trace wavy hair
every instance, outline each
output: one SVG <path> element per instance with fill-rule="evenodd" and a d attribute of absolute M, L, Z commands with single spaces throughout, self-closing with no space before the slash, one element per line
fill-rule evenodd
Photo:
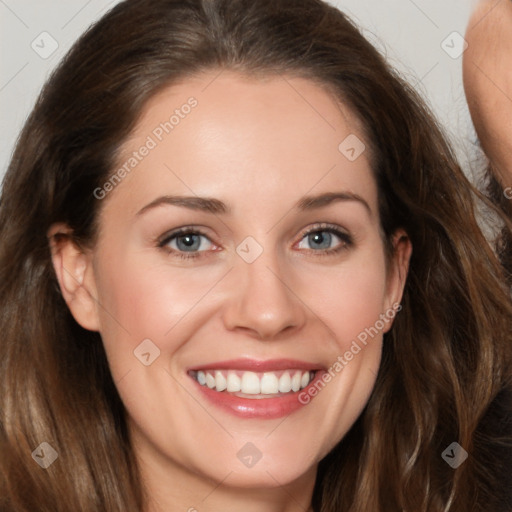
<path fill-rule="evenodd" d="M 92 193 L 113 173 L 119 149 L 132 131 L 147 101 L 163 88 L 206 70 L 235 70 L 250 76 L 301 76 L 327 87 L 357 114 L 365 128 L 374 157 L 372 167 L 378 187 L 381 226 L 388 240 L 399 226 L 407 232 L 414 247 L 401 310 L 391 331 L 385 335 L 380 371 L 368 404 L 349 432 L 320 463 L 313 498 L 315 512 L 427 512 L 511 511 L 512 505 L 505 482 L 511 467 L 511 382 L 512 310 L 505 272 L 478 225 L 476 212 L 485 199 L 472 187 L 458 165 L 444 135 L 422 100 L 392 69 L 343 12 L 319 0 L 127 0 L 116 5 L 82 35 L 46 83 L 22 131 L 3 183 L 0 210 L 0 506 L 2 512 L 136 512 L 144 509 L 145 495 L 127 430 L 125 412 L 109 370 L 100 335 L 78 326 L 62 298 L 52 264 L 47 233 L 53 222 L 67 223 L 77 244 L 94 245 L 101 202 Z M 32 459 L 31 452 L 44 441 L 59 448 L 59 461 L 43 471 Z M 454 441 L 469 453 L 468 459 L 455 470 L 440 455 Z"/>

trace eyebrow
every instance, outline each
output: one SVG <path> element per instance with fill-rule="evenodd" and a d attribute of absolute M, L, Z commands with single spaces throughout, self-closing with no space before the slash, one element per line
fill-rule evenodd
<path fill-rule="evenodd" d="M 346 191 L 342 192 L 326 193 L 314 196 L 306 196 L 300 199 L 296 204 L 296 208 L 302 211 L 306 211 L 323 207 L 335 202 L 344 201 L 354 201 L 362 204 L 371 216 L 372 211 L 367 201 L 357 194 Z"/>
<path fill-rule="evenodd" d="M 231 210 L 225 203 L 217 199 L 213 198 L 194 196 L 182 196 L 166 195 L 157 198 L 145 206 L 137 212 L 137 216 L 141 215 L 149 210 L 165 205 L 177 206 L 214 214 L 230 214 Z M 295 205 L 295 209 L 302 211 L 308 211 L 324 207 L 335 202 L 344 201 L 353 201 L 358 202 L 363 205 L 371 216 L 372 211 L 369 205 L 360 195 L 344 191 L 302 197 Z"/>
<path fill-rule="evenodd" d="M 159 197 L 145 206 L 136 213 L 140 215 L 151 209 L 164 205 L 184 207 L 189 209 L 202 211 L 215 214 L 226 214 L 230 213 L 230 209 L 226 204 L 219 200 L 214 198 L 207 198 L 195 196 L 171 196 L 168 195 Z"/>

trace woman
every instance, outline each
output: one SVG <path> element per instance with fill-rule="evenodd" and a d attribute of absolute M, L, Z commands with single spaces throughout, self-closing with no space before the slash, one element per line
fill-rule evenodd
<path fill-rule="evenodd" d="M 476 223 L 474 194 L 430 113 L 341 12 L 321 1 L 129 0 L 118 5 L 82 37 L 47 84 L 22 133 L 5 180 L 1 204 L 2 450 L 2 511 L 110 511 L 215 510 L 288 511 L 430 511 L 507 510 L 509 503 L 502 484 L 510 458 L 510 431 L 505 424 L 510 410 L 498 394 L 510 384 L 510 330 L 512 312 L 501 268 Z"/>

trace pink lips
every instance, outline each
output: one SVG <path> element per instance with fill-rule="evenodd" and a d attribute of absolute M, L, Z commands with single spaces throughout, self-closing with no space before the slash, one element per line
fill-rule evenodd
<path fill-rule="evenodd" d="M 204 365 L 191 368 L 189 369 L 195 371 L 199 370 L 214 369 L 231 369 L 235 370 L 261 372 L 294 369 L 308 370 L 312 371 L 321 369 L 321 365 L 316 365 L 312 363 L 297 360 L 287 359 L 278 359 L 262 361 L 247 359 L 236 359 L 225 361 L 215 362 Z"/>
<path fill-rule="evenodd" d="M 282 418 L 300 409 L 305 406 L 299 399 L 300 393 L 307 393 L 309 387 L 314 386 L 326 370 L 319 365 L 308 362 L 289 359 L 278 359 L 263 361 L 244 359 L 214 362 L 188 369 L 188 373 L 204 370 L 234 370 L 258 372 L 269 372 L 281 370 L 290 370 L 294 369 L 315 371 L 315 377 L 306 388 L 295 392 L 290 392 L 278 397 L 257 399 L 240 397 L 226 391 L 220 392 L 201 385 L 191 376 L 194 383 L 205 398 L 216 406 L 236 416 L 248 419 L 252 418 L 267 419 Z"/>

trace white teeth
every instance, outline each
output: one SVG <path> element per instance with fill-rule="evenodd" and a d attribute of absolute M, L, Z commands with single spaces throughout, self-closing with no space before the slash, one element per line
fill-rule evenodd
<path fill-rule="evenodd" d="M 215 386 L 217 391 L 222 391 L 226 389 L 227 387 L 227 381 L 223 374 L 219 371 L 215 371 L 215 382 L 216 386 Z"/>
<path fill-rule="evenodd" d="M 226 391 L 230 393 L 240 393 L 251 395 L 275 395 L 298 391 L 306 387 L 314 377 L 314 371 L 289 370 L 283 371 L 258 373 L 250 371 L 222 370 L 200 370 L 194 373 L 196 381 L 201 385 L 220 392 Z"/>
<path fill-rule="evenodd" d="M 241 382 L 241 392 L 248 394 L 260 394 L 260 380 L 255 372 L 244 372 Z"/>
<path fill-rule="evenodd" d="M 293 392 L 295 392 L 299 390 L 301 385 L 301 372 L 297 371 L 293 376 L 291 380 L 291 388 Z"/>
<path fill-rule="evenodd" d="M 240 392 L 241 388 L 241 379 L 234 372 L 230 371 L 229 373 L 228 371 L 227 382 L 227 391 L 230 392 Z"/>
<path fill-rule="evenodd" d="M 215 380 L 215 379 L 211 374 L 207 373 L 206 376 L 206 384 L 210 389 L 214 388 L 216 383 Z"/>
<path fill-rule="evenodd" d="M 285 371 L 279 380 L 279 392 L 284 393 L 291 391 L 291 379 L 290 375 L 288 371 Z"/>
<path fill-rule="evenodd" d="M 275 374 L 271 372 L 266 372 L 268 373 L 264 373 L 261 379 L 261 394 L 276 394 L 280 391 L 278 390 L 279 380 Z"/>

